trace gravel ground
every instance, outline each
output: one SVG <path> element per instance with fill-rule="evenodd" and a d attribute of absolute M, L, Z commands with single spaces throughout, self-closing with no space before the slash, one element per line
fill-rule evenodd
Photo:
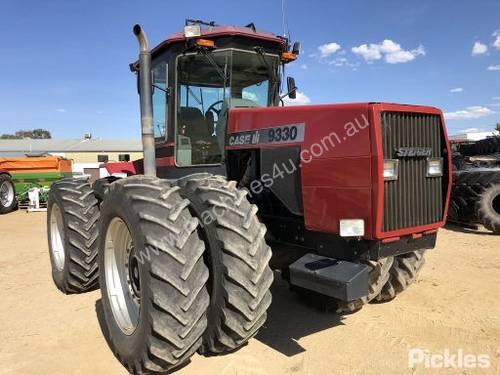
<path fill-rule="evenodd" d="M 206 375 L 327 374 L 339 373 L 368 374 L 500 374 L 500 237 L 483 233 L 469 233 L 453 226 L 440 232 L 437 248 L 429 252 L 426 264 L 417 282 L 391 303 L 370 305 L 355 314 L 343 316 L 321 311 L 306 305 L 288 290 L 286 283 L 278 279 L 273 286 L 273 302 L 265 328 L 246 347 L 230 355 L 207 358 L 195 355 L 189 365 L 177 371 L 176 375 L 202 374 Z M 96 312 L 99 306 L 100 291 L 70 296 L 60 294 L 52 283 L 46 238 L 45 213 L 14 212 L 0 217 L 0 320 L 3 324 L 0 330 L 0 374 L 126 374 L 125 370 L 113 356 L 101 334 Z M 425 369 L 422 364 L 413 369 L 408 369 L 408 352 L 409 348 L 421 348 L 440 354 L 447 348 L 452 354 L 462 349 L 464 353 L 488 355 L 491 366 L 486 369 Z"/>

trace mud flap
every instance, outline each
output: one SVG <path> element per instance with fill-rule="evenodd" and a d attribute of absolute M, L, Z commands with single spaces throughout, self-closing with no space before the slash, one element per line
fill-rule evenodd
<path fill-rule="evenodd" d="M 369 291 L 369 267 L 365 265 L 334 259 L 309 253 L 290 265 L 290 284 L 332 297 L 346 302 L 358 299 L 368 295 Z"/>

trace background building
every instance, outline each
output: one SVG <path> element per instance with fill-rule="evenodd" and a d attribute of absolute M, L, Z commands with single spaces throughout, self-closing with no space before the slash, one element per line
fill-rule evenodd
<path fill-rule="evenodd" d="M 11 157 L 34 156 L 47 154 L 61 156 L 73 161 L 73 172 L 80 173 L 85 173 L 93 175 L 99 172 L 99 164 L 106 162 L 131 161 L 143 158 L 141 139 L 95 139 L 87 136 L 83 139 L 32 139 L 10 140 L 0 140 L 0 157 Z"/>
<path fill-rule="evenodd" d="M 478 141 L 489 137 L 496 136 L 500 135 L 499 131 L 480 132 L 476 131 L 474 132 L 464 132 L 452 135 L 449 136 L 449 139 L 455 141 L 463 141 L 461 142 L 470 141 Z"/>

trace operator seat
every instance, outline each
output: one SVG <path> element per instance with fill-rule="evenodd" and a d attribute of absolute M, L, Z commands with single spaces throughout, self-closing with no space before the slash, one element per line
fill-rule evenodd
<path fill-rule="evenodd" d="M 195 107 L 181 107 L 179 112 L 178 123 L 178 129 L 185 127 L 185 136 L 191 138 L 191 143 L 194 143 L 198 141 L 210 142 L 212 137 L 210 130 L 207 125 L 206 120 L 201 111 L 201 110 Z"/>

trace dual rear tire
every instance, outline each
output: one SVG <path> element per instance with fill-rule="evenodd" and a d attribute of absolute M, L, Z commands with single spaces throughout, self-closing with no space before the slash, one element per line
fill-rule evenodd
<path fill-rule="evenodd" d="M 272 282 L 272 273 L 268 265 L 271 252 L 264 240 L 265 229 L 256 217 L 256 207 L 249 203 L 244 192 L 221 177 L 198 178 L 184 181 L 182 186 L 173 186 L 167 181 L 151 177 L 135 176 L 114 182 L 108 186 L 101 206 L 87 181 L 67 180 L 54 184 L 50 194 L 48 220 L 49 244 L 55 283 L 65 293 L 84 292 L 97 285 L 97 276 L 88 274 L 86 279 L 82 278 L 82 270 L 74 267 L 82 264 L 93 271 L 99 270 L 99 282 L 102 296 L 103 332 L 114 354 L 132 374 L 171 371 L 186 362 L 196 350 L 204 354 L 219 354 L 237 349 L 255 335 L 266 319 L 266 311 L 272 301 L 269 289 Z M 81 242 L 85 239 L 99 239 L 94 242 Z"/>

